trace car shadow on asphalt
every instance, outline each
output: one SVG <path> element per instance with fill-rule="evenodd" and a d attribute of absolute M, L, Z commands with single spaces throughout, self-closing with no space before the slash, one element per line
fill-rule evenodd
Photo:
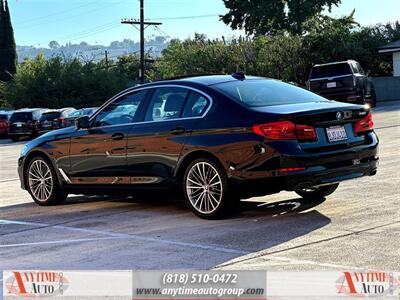
<path fill-rule="evenodd" d="M 92 197 L 71 195 L 64 204 L 50 207 L 41 207 L 33 203 L 4 207 L 0 219 L 32 222 L 41 226 L 27 227 L 4 226 L 0 231 L 0 235 L 24 234 L 25 231 L 37 228 L 46 239 L 60 240 L 51 226 L 64 225 L 66 230 L 98 230 L 107 234 L 127 234 L 126 242 L 135 244 L 138 240 L 153 244 L 150 253 L 146 245 L 122 254 L 128 255 L 133 264 L 127 264 L 125 268 L 194 268 L 207 269 L 250 253 L 261 251 L 275 251 L 279 246 L 324 227 L 331 222 L 330 218 L 321 213 L 316 207 L 326 199 L 308 200 L 289 196 L 287 200 L 271 202 L 242 201 L 234 215 L 225 219 L 208 221 L 194 216 L 184 202 L 178 199 L 169 198 L 165 199 L 153 197 Z M 147 256 L 154 258 L 149 260 L 132 259 L 132 257 L 139 257 L 146 248 Z M 167 253 L 161 264 L 156 257 L 160 251 Z M 176 265 L 176 258 L 180 256 L 181 265 Z M 95 251 L 92 255 L 102 256 Z M 208 259 L 204 260 L 202 255 L 207 255 Z M 194 250 L 187 253 L 187 248 Z M 110 253 L 116 251 L 109 249 Z"/>

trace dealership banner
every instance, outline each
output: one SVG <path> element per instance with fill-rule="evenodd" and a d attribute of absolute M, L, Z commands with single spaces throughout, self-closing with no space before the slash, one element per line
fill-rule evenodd
<path fill-rule="evenodd" d="M 3 271 L 2 286 L 3 299 L 30 299 L 34 298 L 53 299 L 139 299 L 143 300 L 164 299 L 249 299 L 253 300 L 264 299 L 347 299 L 362 298 L 385 299 L 399 299 L 399 272 L 368 271 L 318 272 L 290 272 L 256 271 L 204 271 L 186 270 L 164 271 L 110 271 L 30 270 L 10 270 Z"/>

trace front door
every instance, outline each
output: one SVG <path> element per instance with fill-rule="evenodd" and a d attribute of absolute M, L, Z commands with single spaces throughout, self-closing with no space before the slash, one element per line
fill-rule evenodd
<path fill-rule="evenodd" d="M 127 174 L 127 162 L 126 155 L 128 134 L 139 113 L 142 106 L 147 95 L 148 90 L 144 90 L 124 95 L 116 99 L 100 110 L 91 120 L 91 126 L 87 129 L 80 129 L 71 140 L 70 161 L 70 175 L 73 184 L 129 184 L 130 180 Z"/>

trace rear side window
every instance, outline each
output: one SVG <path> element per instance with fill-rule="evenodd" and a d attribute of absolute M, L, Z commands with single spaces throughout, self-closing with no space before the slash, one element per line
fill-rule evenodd
<path fill-rule="evenodd" d="M 312 71 L 310 75 L 310 79 L 314 79 L 340 76 L 353 74 L 349 64 L 347 63 L 342 63 L 340 64 L 336 64 L 320 66 L 313 67 Z"/>
<path fill-rule="evenodd" d="M 40 121 L 47 121 L 56 119 L 60 117 L 61 113 L 59 112 L 53 112 L 51 113 L 46 113 L 41 116 Z"/>
<path fill-rule="evenodd" d="M 203 115 L 209 104 L 209 100 L 202 95 L 198 93 L 194 92 L 190 92 L 190 94 L 186 102 L 185 108 L 182 117 L 186 118 L 189 117 L 197 117 Z"/>
<path fill-rule="evenodd" d="M 217 90 L 221 92 L 242 105 L 250 107 L 257 107 L 300 103 L 328 101 L 327 99 L 301 88 L 275 80 L 245 80 L 241 81 L 237 80 L 238 81 L 233 81 L 219 84 L 212 86 Z"/>
<path fill-rule="evenodd" d="M 188 94 L 188 90 L 183 88 L 169 87 L 163 88 L 157 88 L 153 95 L 146 113 L 145 121 L 161 121 L 166 120 L 175 119 L 179 118 L 183 108 L 186 98 Z"/>
<path fill-rule="evenodd" d="M 14 112 L 10 119 L 11 124 L 13 122 L 24 122 L 31 121 L 32 119 L 32 113 L 30 112 Z"/>

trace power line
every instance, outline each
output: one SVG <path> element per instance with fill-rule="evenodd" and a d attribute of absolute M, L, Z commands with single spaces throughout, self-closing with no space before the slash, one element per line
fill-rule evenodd
<path fill-rule="evenodd" d="M 155 30 L 161 34 L 162 35 L 166 37 L 167 38 L 171 38 L 171 36 L 170 36 L 163 30 L 157 26 L 154 26 Z"/>
<path fill-rule="evenodd" d="M 123 24 L 138 25 L 141 27 L 139 29 L 140 31 L 140 82 L 143 84 L 145 81 L 145 55 L 144 50 L 145 37 L 144 35 L 145 25 L 148 26 L 154 25 L 155 26 L 163 24 L 159 22 L 157 22 L 145 21 L 144 12 L 144 0 L 140 0 L 140 20 L 138 21 L 134 19 L 122 19 L 121 23 Z"/>
<path fill-rule="evenodd" d="M 29 23 L 33 21 L 37 21 L 38 19 L 42 19 L 55 16 L 60 15 L 67 13 L 68 13 L 73 10 L 74 10 L 91 5 L 99 2 L 97 1 L 93 1 L 93 2 L 82 4 L 78 6 L 70 8 L 71 9 L 60 11 L 53 13 L 41 16 L 36 17 L 31 19 L 25 20 L 21 22 L 17 22 L 16 25 L 22 24 Z"/>
<path fill-rule="evenodd" d="M 91 31 L 85 32 L 80 33 L 68 36 L 58 40 L 56 39 L 58 41 L 73 41 L 79 39 L 96 35 L 99 33 L 105 32 L 119 27 L 119 24 L 116 24 L 114 23 L 109 25 L 101 27 L 100 27 L 97 29 Z"/>
<path fill-rule="evenodd" d="M 127 1 L 128 0 L 124 0 L 120 1 L 110 4 L 94 9 L 90 10 L 90 11 L 74 15 L 63 17 L 65 18 L 59 18 L 53 21 L 49 21 L 37 23 L 27 26 L 19 27 L 19 29 L 30 28 L 39 26 L 44 25 L 52 24 L 53 23 L 57 23 L 62 21 L 79 17 L 98 11 L 105 9 L 111 6 L 117 5 Z"/>
<path fill-rule="evenodd" d="M 172 17 L 156 18 L 152 18 L 152 20 L 164 20 L 162 21 L 169 20 L 174 20 L 191 19 L 206 18 L 213 17 L 221 16 L 218 14 L 209 14 L 207 15 L 202 15 L 188 16 Z"/>
<path fill-rule="evenodd" d="M 111 26 L 119 25 L 119 24 L 118 20 L 114 20 L 116 21 L 109 22 L 96 26 L 87 28 L 85 30 L 70 34 L 54 38 L 52 39 L 57 41 L 62 40 L 66 40 L 70 38 L 75 38 L 84 35 L 93 33 L 97 33 L 100 30 L 107 28 Z"/>

